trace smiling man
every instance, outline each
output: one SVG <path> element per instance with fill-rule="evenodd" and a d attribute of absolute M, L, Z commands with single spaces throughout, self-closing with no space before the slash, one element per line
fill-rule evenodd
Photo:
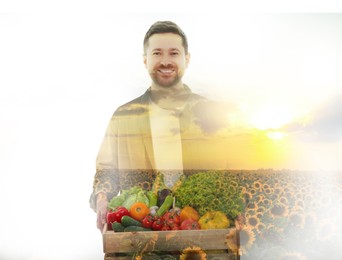
<path fill-rule="evenodd" d="M 182 174 L 190 174 L 193 169 L 221 169 L 226 166 L 225 161 L 226 156 L 221 147 L 223 143 L 221 139 L 215 135 L 224 125 L 224 109 L 217 107 L 216 103 L 209 101 L 205 98 L 191 92 L 190 88 L 183 83 L 182 79 L 190 60 L 187 38 L 182 30 L 175 23 L 168 21 L 161 21 L 153 24 L 145 35 L 143 61 L 152 81 L 151 85 L 143 95 L 123 105 L 116 110 L 110 121 L 97 157 L 93 192 L 90 199 L 91 207 L 97 212 L 97 226 L 101 231 L 106 221 L 108 201 L 121 191 L 138 185 L 148 189 L 153 182 L 157 172 L 164 173 L 166 184 L 171 188 Z"/>

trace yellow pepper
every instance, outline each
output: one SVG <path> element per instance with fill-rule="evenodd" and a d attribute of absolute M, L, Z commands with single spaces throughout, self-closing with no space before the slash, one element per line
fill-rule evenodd
<path fill-rule="evenodd" d="M 230 225 L 230 223 L 227 217 L 223 212 L 219 211 L 211 211 L 206 213 L 199 219 L 198 223 L 200 224 L 202 230 L 203 229 L 224 229 L 229 227 Z"/>

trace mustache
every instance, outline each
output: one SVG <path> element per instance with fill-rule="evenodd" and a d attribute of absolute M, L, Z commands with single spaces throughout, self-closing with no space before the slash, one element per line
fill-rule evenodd
<path fill-rule="evenodd" d="M 158 65 L 160 66 L 156 66 L 155 69 L 155 70 L 162 69 L 176 69 L 176 67 L 172 65 Z"/>

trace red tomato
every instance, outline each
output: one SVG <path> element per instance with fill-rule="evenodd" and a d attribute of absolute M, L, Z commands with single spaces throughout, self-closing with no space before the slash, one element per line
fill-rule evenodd
<path fill-rule="evenodd" d="M 147 217 L 146 215 L 142 221 L 142 226 L 146 228 L 151 228 L 154 221 L 154 216 L 150 215 L 147 215 Z"/>
<path fill-rule="evenodd" d="M 190 219 L 188 219 L 184 220 L 181 224 L 180 229 L 183 230 L 195 230 L 200 229 L 200 226 L 198 222 L 194 220 Z"/>
<path fill-rule="evenodd" d="M 107 214 L 107 222 L 108 224 L 112 224 L 113 222 L 117 222 L 121 223 L 121 218 L 126 215 L 129 215 L 129 211 L 124 207 L 120 206 L 113 211 L 109 211 Z"/>
<path fill-rule="evenodd" d="M 178 225 L 180 224 L 180 216 L 176 213 L 178 212 L 169 212 L 171 211 L 167 212 L 163 215 L 163 219 L 166 221 L 172 220 L 173 222 L 174 223 Z"/>
<path fill-rule="evenodd" d="M 167 231 L 172 229 L 167 225 L 163 225 L 161 229 L 163 231 Z"/>
<path fill-rule="evenodd" d="M 163 225 L 163 220 L 161 218 L 157 218 L 153 223 L 152 225 L 152 229 L 155 230 L 161 230 L 161 229 Z"/>
<path fill-rule="evenodd" d="M 175 230 L 180 230 L 180 226 L 176 224 L 170 229 Z"/>

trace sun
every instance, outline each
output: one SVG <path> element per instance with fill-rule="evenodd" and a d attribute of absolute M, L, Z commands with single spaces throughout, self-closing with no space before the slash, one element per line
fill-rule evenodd
<path fill-rule="evenodd" d="M 287 106 L 283 104 L 279 104 L 269 103 L 270 104 L 265 104 L 259 107 L 254 109 L 250 113 L 250 124 L 259 130 L 278 129 L 293 120 L 293 113 Z M 281 136 L 278 132 L 277 134 L 271 134 L 269 138 L 276 139 Z"/>

